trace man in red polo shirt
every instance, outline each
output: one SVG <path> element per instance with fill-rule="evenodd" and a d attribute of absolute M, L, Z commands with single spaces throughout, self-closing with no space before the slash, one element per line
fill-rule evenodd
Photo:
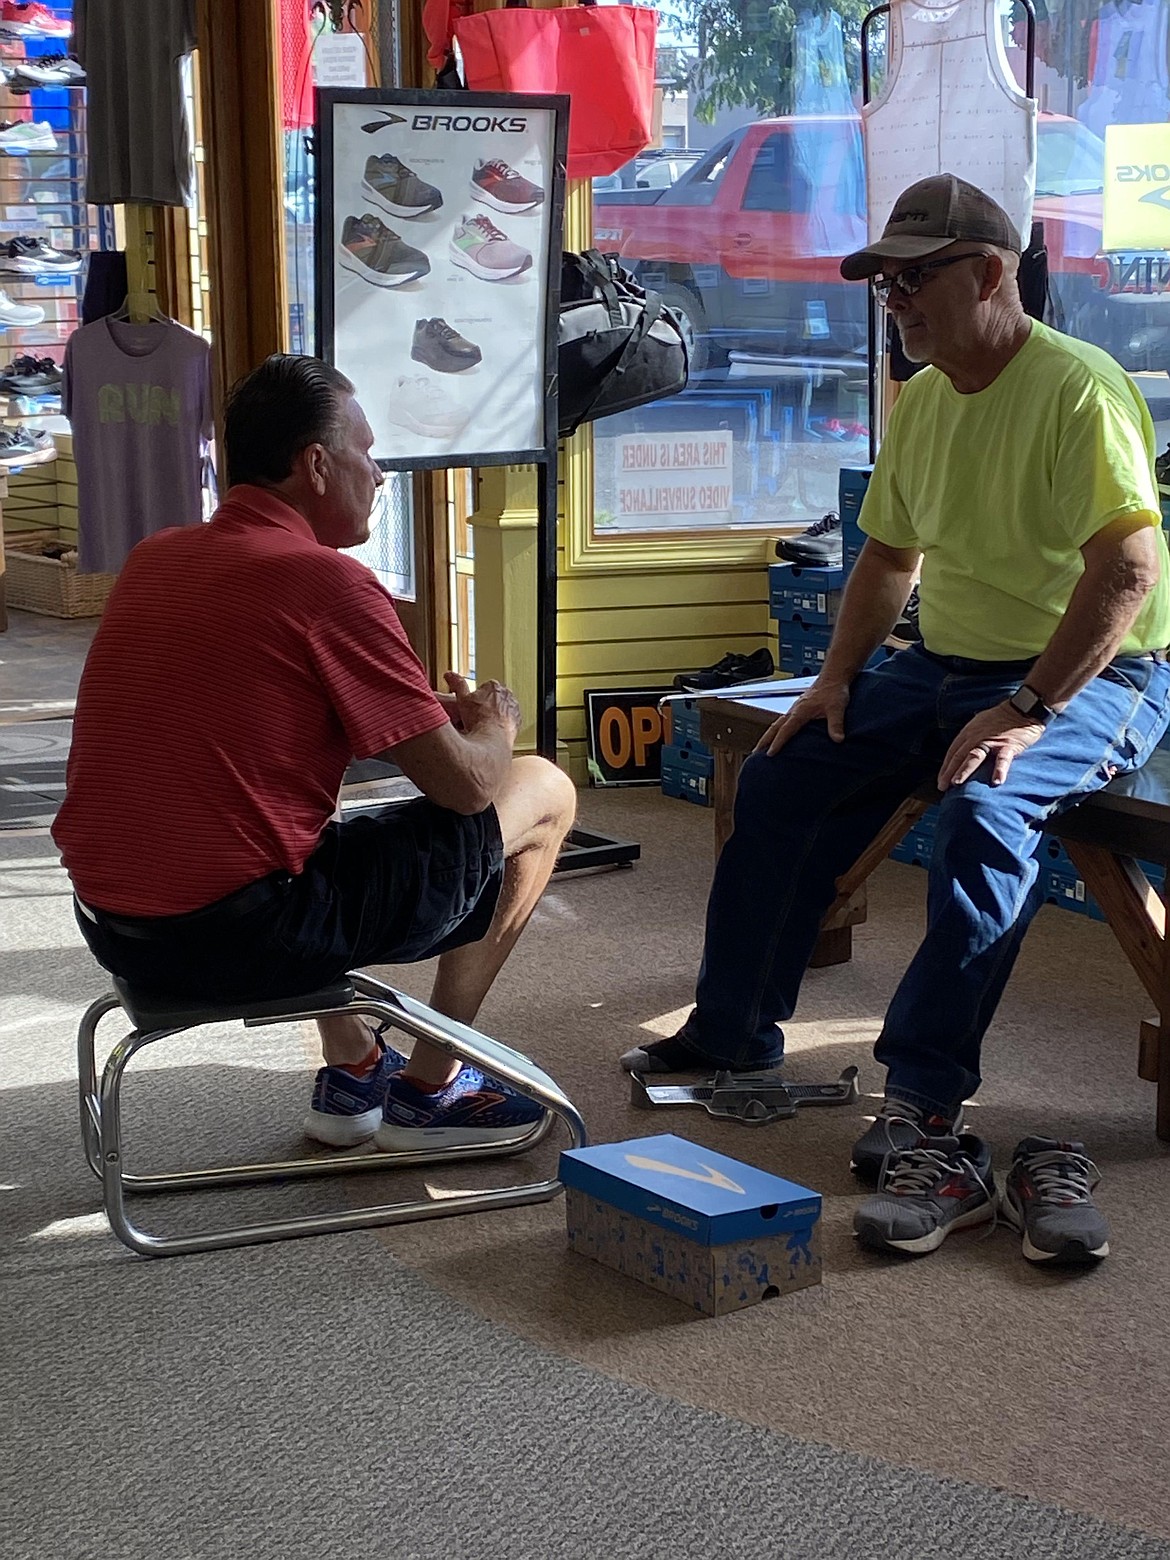
<path fill-rule="evenodd" d="M 52 831 L 76 891 L 79 927 L 99 962 L 131 984 L 173 997 L 244 1003 L 312 991 L 356 967 L 440 957 L 430 1002 L 448 1016 L 470 1023 L 548 881 L 576 807 L 573 785 L 557 767 L 538 757 L 512 757 L 520 712 L 512 692 L 492 681 L 474 690 L 448 672 L 449 694 L 434 694 L 402 628 L 391 598 L 366 567 L 338 550 L 364 542 L 381 474 L 370 454 L 373 437 L 347 378 L 312 357 L 274 356 L 234 388 L 225 416 L 228 495 L 209 524 L 163 530 L 133 549 L 106 608 L 80 684 L 64 802 Z M 304 1130 L 332 1146 L 414 1147 L 424 1129 L 430 1144 L 488 1144 L 540 1123 L 541 1109 L 434 1046 L 418 1041 L 408 1063 L 356 1015 L 320 1020 L 324 1056 Z M 337 821 L 339 787 L 351 758 L 390 757 L 424 794 L 412 802 Z"/>

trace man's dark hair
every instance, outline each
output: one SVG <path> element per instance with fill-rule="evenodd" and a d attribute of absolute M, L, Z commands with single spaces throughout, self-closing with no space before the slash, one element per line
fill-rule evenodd
<path fill-rule="evenodd" d="M 228 483 L 276 483 L 290 476 L 295 455 L 314 442 L 333 448 L 342 436 L 341 398 L 354 392 L 354 385 L 339 371 L 316 357 L 275 353 L 231 388 L 225 410 L 225 453 Z"/>

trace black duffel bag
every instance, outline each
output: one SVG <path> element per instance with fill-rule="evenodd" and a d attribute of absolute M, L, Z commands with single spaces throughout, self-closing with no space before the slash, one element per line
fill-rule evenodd
<path fill-rule="evenodd" d="M 614 257 L 591 249 L 582 254 L 564 252 L 558 335 L 559 435 L 567 435 L 586 422 L 679 393 L 687 385 L 688 352 L 679 322 L 656 293 L 644 291 Z"/>

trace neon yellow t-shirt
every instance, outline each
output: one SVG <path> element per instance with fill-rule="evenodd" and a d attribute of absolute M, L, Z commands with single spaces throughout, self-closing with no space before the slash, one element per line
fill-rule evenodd
<path fill-rule="evenodd" d="M 919 621 L 925 647 L 938 653 L 987 660 L 1023 659 L 1041 653 L 1059 623 L 1084 567 L 1079 548 L 1108 523 L 1125 515 L 1143 516 L 1157 529 L 1162 573 L 1120 650 L 1124 654 L 1170 646 L 1170 557 L 1163 534 L 1154 464 L 1157 443 L 1148 407 L 1134 383 L 1107 353 L 1033 322 L 1030 338 L 992 384 L 976 394 L 960 395 L 943 372 L 929 366 L 902 387 L 858 519 L 865 533 L 892 547 L 923 552 Z"/>

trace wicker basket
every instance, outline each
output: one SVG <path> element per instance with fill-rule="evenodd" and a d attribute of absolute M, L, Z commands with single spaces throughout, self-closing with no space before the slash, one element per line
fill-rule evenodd
<path fill-rule="evenodd" d="M 58 540 L 54 532 L 41 532 L 4 540 L 7 607 L 60 618 L 100 617 L 116 579 L 114 574 L 78 574 L 76 564 L 40 555 L 43 544 Z"/>

